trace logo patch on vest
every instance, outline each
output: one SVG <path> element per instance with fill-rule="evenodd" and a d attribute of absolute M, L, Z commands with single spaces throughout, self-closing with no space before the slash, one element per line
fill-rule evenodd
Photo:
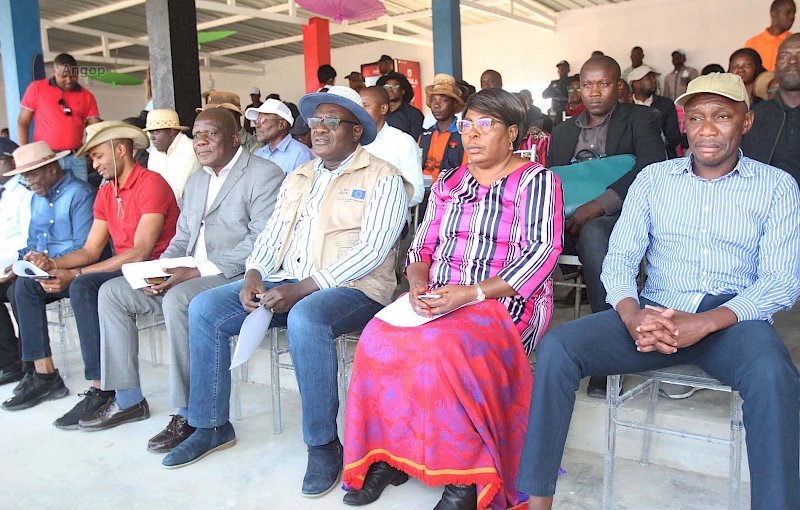
<path fill-rule="evenodd" d="M 339 199 L 347 199 L 359 201 L 364 201 L 366 197 L 366 190 L 345 188 L 341 188 L 338 195 Z"/>

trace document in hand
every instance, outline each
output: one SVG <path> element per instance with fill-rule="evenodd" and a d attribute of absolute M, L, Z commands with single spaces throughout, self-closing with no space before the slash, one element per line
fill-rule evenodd
<path fill-rule="evenodd" d="M 2 272 L 1 278 L 4 278 L 10 275 L 14 271 L 12 270 L 6 273 L 5 269 L 13 265 L 19 258 L 18 252 L 14 251 L 0 251 L 0 272 Z"/>
<path fill-rule="evenodd" d="M 244 321 L 240 330 L 235 351 L 232 358 L 230 371 L 247 361 L 255 352 L 265 337 L 270 325 L 273 314 L 270 310 L 263 306 L 259 306 L 256 310 L 248 315 Z"/>
<path fill-rule="evenodd" d="M 124 276 L 134 290 L 150 286 L 146 281 L 147 278 L 167 277 L 171 276 L 162 270 L 178 267 L 188 267 L 200 269 L 201 275 L 207 276 L 221 273 L 213 264 L 208 261 L 198 264 L 194 257 L 183 257 L 179 258 L 161 259 L 156 260 L 125 264 L 121 268 Z M 212 269 L 207 269 L 207 266 Z"/>
<path fill-rule="evenodd" d="M 12 265 L 12 272 L 19 277 L 23 277 L 41 279 L 48 279 L 52 277 L 49 274 L 31 263 L 27 261 L 19 260 Z"/>
<path fill-rule="evenodd" d="M 477 301 L 468 303 L 448 312 L 444 314 L 435 315 L 429 318 L 418 315 L 413 309 L 409 298 L 410 294 L 405 294 L 400 296 L 397 300 L 387 306 L 377 313 L 375 317 L 380 319 L 389 324 L 398 327 L 416 327 L 437 319 L 460 308 L 477 303 Z"/>

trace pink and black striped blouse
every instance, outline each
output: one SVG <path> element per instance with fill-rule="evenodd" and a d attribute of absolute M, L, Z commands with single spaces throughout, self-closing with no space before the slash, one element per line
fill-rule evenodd
<path fill-rule="evenodd" d="M 427 211 L 408 253 L 407 264 L 426 261 L 430 266 L 430 288 L 446 285 L 472 285 L 498 275 L 518 292 L 518 296 L 498 300 L 507 307 L 519 332 L 526 352 L 530 353 L 546 330 L 551 316 L 553 294 L 551 277 L 562 249 L 564 221 L 562 189 L 557 176 L 537 163 L 529 163 L 489 186 L 481 186 L 465 166 L 443 171 L 431 190 Z"/>

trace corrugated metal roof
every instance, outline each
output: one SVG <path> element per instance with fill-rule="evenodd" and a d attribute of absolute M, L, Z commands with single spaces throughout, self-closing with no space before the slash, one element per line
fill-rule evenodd
<path fill-rule="evenodd" d="M 57 22 L 67 17 L 118 4 L 126 8 L 73 22 L 72 26 L 102 31 L 132 38 L 146 37 L 146 15 L 144 1 L 135 6 L 136 0 L 39 0 L 41 19 Z M 231 37 L 202 45 L 201 51 L 208 53 L 302 35 L 302 25 L 255 18 L 246 20 L 216 26 L 210 30 L 234 30 L 238 33 Z M 55 28 L 49 28 L 49 42 L 50 52 L 78 52 L 82 49 L 101 46 L 100 38 L 94 35 Z M 301 41 L 231 54 L 230 57 L 247 62 L 257 62 L 300 54 L 303 50 Z M 515 0 L 522 5 L 534 6 L 545 12 L 555 12 L 629 0 Z M 431 0 L 383 0 L 388 16 L 393 16 L 425 11 L 431 8 Z M 127 45 L 111 51 L 112 58 L 143 60 L 148 58 L 147 45 Z M 331 47 L 337 48 L 371 42 L 379 39 L 360 35 L 340 34 L 331 35 Z M 236 0 L 235 5 L 239 8 L 263 9 L 287 4 L 287 0 Z M 462 9 L 461 18 L 463 24 L 468 25 L 496 21 L 496 17 L 469 9 Z M 226 13 L 197 9 L 197 20 L 199 25 L 230 17 Z M 430 15 L 407 21 L 407 25 L 427 30 L 431 29 Z M 414 37 L 414 32 L 395 25 L 393 34 Z M 506 3 L 486 0 L 474 0 L 503 9 Z M 313 13 L 297 8 L 297 16 L 305 18 L 312 17 Z M 222 6 L 227 5 L 225 1 L 213 0 Z M 215 67 L 229 64 L 214 62 Z M 101 56 L 99 51 L 91 54 L 96 57 Z M 384 30 L 385 26 L 374 29 Z"/>

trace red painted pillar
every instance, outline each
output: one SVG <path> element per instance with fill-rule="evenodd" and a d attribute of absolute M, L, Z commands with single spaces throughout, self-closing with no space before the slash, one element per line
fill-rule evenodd
<path fill-rule="evenodd" d="M 317 70 L 322 65 L 331 63 L 330 35 L 329 28 L 329 20 L 321 18 L 314 17 L 309 20 L 308 24 L 302 27 L 305 68 L 305 75 L 306 89 L 308 93 L 315 92 L 320 86 L 317 76 Z"/>

